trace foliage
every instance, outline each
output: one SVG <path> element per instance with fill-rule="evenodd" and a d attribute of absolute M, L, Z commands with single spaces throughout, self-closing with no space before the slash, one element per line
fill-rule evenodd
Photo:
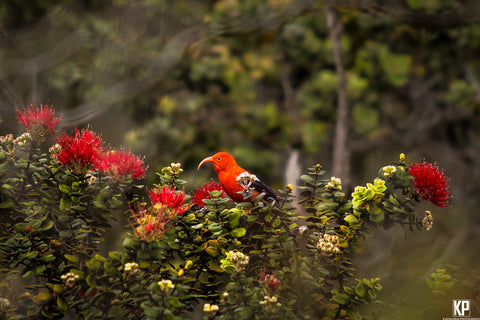
<path fill-rule="evenodd" d="M 50 155 L 42 152 L 34 137 L 2 137 L 0 157 L 1 236 L 0 249 L 2 316 L 10 319 L 37 318 L 62 319 L 67 313 L 81 319 L 103 318 L 144 319 L 190 319 L 192 311 L 203 312 L 203 319 L 361 319 L 360 306 L 376 301 L 381 286 L 379 278 L 360 279 L 351 260 L 352 252 L 360 250 L 366 236 L 373 235 L 380 226 L 390 228 L 394 223 L 422 230 L 428 225 L 414 213 L 414 208 L 422 199 L 413 183 L 403 154 L 396 163 L 382 168 L 373 183 L 357 187 L 350 197 L 343 192 L 340 178 L 323 179 L 324 169 L 317 164 L 301 177 L 302 182 L 300 203 L 306 215 L 298 216 L 300 208 L 291 206 L 293 198 L 291 185 L 278 192 L 285 204 L 281 209 L 262 201 L 262 194 L 252 202 L 233 203 L 214 185 L 208 184 L 194 197 L 195 203 L 183 191 L 186 181 L 180 178 L 183 170 L 177 162 L 163 168 L 159 174 L 160 183 L 147 190 L 148 201 L 139 197 L 140 186 L 134 183 L 138 167 L 138 158 L 131 158 L 131 163 L 114 163 L 97 135 L 88 128 L 70 139 L 64 133 L 56 138 L 64 144 L 51 148 Z M 131 229 L 125 236 L 121 249 L 102 255 L 99 250 L 119 208 L 125 212 Z M 448 290 L 450 283 L 440 269 L 428 283 L 434 290 Z M 60 162 L 58 155 L 67 152 L 70 161 Z M 105 164 L 118 166 L 118 170 L 107 170 Z M 424 188 L 429 183 L 428 178 L 421 181 Z M 431 183 L 439 183 L 436 175 Z M 118 180 L 118 172 L 125 174 Z"/>

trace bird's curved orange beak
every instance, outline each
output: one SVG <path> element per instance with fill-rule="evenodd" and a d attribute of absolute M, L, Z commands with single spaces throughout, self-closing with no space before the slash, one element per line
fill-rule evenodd
<path fill-rule="evenodd" d="M 200 162 L 197 168 L 198 171 L 202 165 L 208 162 L 213 162 L 213 158 L 210 156 L 211 157 L 207 157 Z"/>

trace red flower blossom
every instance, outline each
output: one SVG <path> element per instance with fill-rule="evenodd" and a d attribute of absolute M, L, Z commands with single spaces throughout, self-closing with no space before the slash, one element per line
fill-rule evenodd
<path fill-rule="evenodd" d="M 211 199 L 211 196 L 209 192 L 214 191 L 222 191 L 221 198 L 226 198 L 226 194 L 223 189 L 221 185 L 213 181 L 209 181 L 211 182 L 206 183 L 201 187 L 197 189 L 196 190 L 193 194 L 192 202 L 198 205 L 199 206 L 203 206 L 205 205 L 202 200 L 205 199 Z"/>
<path fill-rule="evenodd" d="M 275 275 L 271 274 L 264 274 L 266 273 L 262 271 L 261 275 L 260 276 L 260 283 L 265 285 L 269 287 L 272 291 L 278 291 L 280 290 L 281 280 L 276 277 Z"/>
<path fill-rule="evenodd" d="M 96 168 L 105 173 L 107 173 L 113 178 L 120 179 L 128 177 L 134 179 L 140 179 L 144 177 L 147 169 L 144 165 L 143 159 L 129 152 L 122 150 L 111 150 L 101 156 L 99 160 L 96 163 Z"/>
<path fill-rule="evenodd" d="M 132 224 L 128 218 L 128 220 L 135 234 L 141 239 L 145 241 L 150 242 L 162 238 L 165 232 L 170 228 L 165 226 L 170 222 L 173 217 L 168 217 L 164 215 L 156 214 L 153 211 L 151 206 L 147 208 L 146 204 L 141 204 L 135 208 L 130 208 L 131 214 L 135 222 L 135 225 Z"/>
<path fill-rule="evenodd" d="M 412 182 L 417 192 L 421 195 L 421 200 L 430 201 L 434 204 L 441 207 L 447 207 L 450 199 L 449 188 L 447 182 L 448 180 L 443 171 L 439 169 L 437 165 L 423 162 L 423 163 L 413 163 L 408 170 L 411 175 L 415 178 Z"/>
<path fill-rule="evenodd" d="M 38 142 L 42 142 L 48 134 L 54 133 L 55 128 L 60 121 L 61 117 L 55 117 L 55 111 L 52 106 L 46 105 L 41 105 L 38 108 L 35 104 L 31 104 L 31 105 L 23 109 L 23 111 L 16 110 L 18 120 L 26 129 L 32 136 L 33 139 Z"/>
<path fill-rule="evenodd" d="M 165 210 L 169 213 L 175 215 L 184 213 L 188 209 L 189 205 L 184 205 L 185 199 L 185 193 L 182 191 L 176 191 L 175 189 L 165 186 L 161 188 L 156 188 L 152 190 L 148 190 L 148 194 L 152 207 L 158 209 L 159 214 L 163 214 Z"/>
<path fill-rule="evenodd" d="M 145 241 L 150 242 L 161 238 L 164 234 L 171 226 L 166 225 L 176 216 L 182 214 L 187 210 L 189 206 L 184 204 L 185 198 L 185 193 L 182 191 L 177 191 L 169 187 L 164 186 L 162 187 L 147 191 L 151 203 L 150 207 L 143 203 L 134 208 L 130 208 L 131 214 L 135 222 L 135 226 L 129 221 L 129 222 L 136 235 L 141 239 Z"/>
<path fill-rule="evenodd" d="M 60 145 L 60 150 L 58 151 L 57 158 L 60 163 L 65 164 L 72 168 L 77 174 L 82 174 L 92 166 L 96 165 L 104 151 L 103 143 L 102 139 L 89 129 L 82 129 L 80 133 L 76 128 L 73 138 L 64 133 L 55 140 Z"/>

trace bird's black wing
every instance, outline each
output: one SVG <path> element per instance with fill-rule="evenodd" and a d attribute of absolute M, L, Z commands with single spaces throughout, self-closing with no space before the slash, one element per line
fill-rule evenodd
<path fill-rule="evenodd" d="M 265 193 L 265 195 L 264 199 L 268 201 L 269 202 L 273 202 L 271 201 L 275 200 L 275 206 L 279 208 L 283 205 L 283 201 L 282 200 L 275 191 L 260 180 L 258 179 L 254 179 L 256 180 L 252 183 L 252 187 L 257 191 L 261 193 Z"/>

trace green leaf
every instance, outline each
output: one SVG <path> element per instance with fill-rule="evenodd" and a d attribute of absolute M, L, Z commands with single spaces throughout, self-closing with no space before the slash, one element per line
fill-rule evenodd
<path fill-rule="evenodd" d="M 207 246 L 205 250 L 205 252 L 207 252 L 210 256 L 215 257 L 218 255 L 218 250 L 216 246 Z"/>
<path fill-rule="evenodd" d="M 94 200 L 93 203 L 94 207 L 98 208 L 99 209 L 107 209 L 106 205 L 102 202 L 104 201 Z"/>
<path fill-rule="evenodd" d="M 352 204 L 349 202 L 347 203 L 346 203 L 337 210 L 338 215 L 339 214 L 343 214 L 352 208 Z"/>
<path fill-rule="evenodd" d="M 170 305 L 171 306 L 175 308 L 180 308 L 184 306 L 184 304 L 176 297 L 172 297 L 174 298 L 169 299 L 169 301 L 168 301 Z"/>
<path fill-rule="evenodd" d="M 359 220 L 352 214 L 347 214 L 349 215 L 345 216 L 344 220 L 350 224 L 348 225 L 354 226 L 352 225 L 357 225 L 359 224 Z"/>
<path fill-rule="evenodd" d="M 347 302 L 349 298 L 349 296 L 345 294 L 339 293 L 335 293 L 332 298 L 333 300 L 334 301 L 341 305 L 345 305 Z"/>
<path fill-rule="evenodd" d="M 281 224 L 282 220 L 281 222 L 281 219 L 277 218 L 272 222 L 272 227 L 274 228 L 278 228 Z"/>
<path fill-rule="evenodd" d="M 69 261 L 75 264 L 77 264 L 79 262 L 79 258 L 78 257 L 73 255 L 65 254 L 64 257 Z"/>
<path fill-rule="evenodd" d="M 60 201 L 60 202 L 59 206 L 60 210 L 64 211 L 70 208 L 71 204 L 71 201 L 70 200 L 65 198 L 61 198 Z"/>
<path fill-rule="evenodd" d="M 229 224 L 230 228 L 232 229 L 236 228 L 239 224 L 239 220 L 240 214 L 237 212 L 233 212 L 228 216 Z"/>
<path fill-rule="evenodd" d="M 309 175 L 303 174 L 305 175 L 303 175 L 299 178 L 305 183 L 311 183 L 315 180 Z"/>
<path fill-rule="evenodd" d="M 349 247 L 349 243 L 348 240 L 347 240 L 343 238 L 339 238 L 337 242 L 339 246 L 343 248 L 347 248 Z"/>
<path fill-rule="evenodd" d="M 349 319 L 354 320 L 361 320 L 362 318 L 357 310 L 351 309 L 347 309 L 346 311 L 349 318 Z"/>
<path fill-rule="evenodd" d="M 239 317 L 236 319 L 250 319 L 255 318 L 254 311 L 249 307 L 239 307 L 235 309 L 234 310 L 235 317 Z"/>
<path fill-rule="evenodd" d="M 9 166 L 9 162 L 5 162 L 1 164 L 0 165 L 0 176 L 2 176 L 6 173 L 8 172 Z M 0 155 L 5 155 L 5 153 L 3 152 L 1 152 Z"/>
<path fill-rule="evenodd" d="M 144 301 L 141 305 L 144 313 L 147 317 L 154 319 L 158 319 L 162 313 L 162 308 L 158 307 L 148 306 L 147 307 Z"/>
<path fill-rule="evenodd" d="M 343 288 L 345 293 L 349 295 L 353 295 L 354 291 L 354 289 L 348 286 L 344 286 Z"/>
<path fill-rule="evenodd" d="M 119 208 L 123 203 L 123 202 L 115 197 L 111 199 L 110 198 L 109 203 L 110 207 L 116 209 L 114 208 Z"/>
<path fill-rule="evenodd" d="M 96 285 L 95 276 L 89 275 L 88 274 L 85 280 L 88 285 L 88 286 L 93 287 L 97 286 Z"/>
<path fill-rule="evenodd" d="M 48 230 L 52 228 L 54 224 L 53 221 L 49 220 L 42 228 L 39 228 L 39 230 L 44 231 Z"/>
<path fill-rule="evenodd" d="M 40 258 L 41 260 L 42 261 L 47 263 L 54 262 L 52 261 L 56 260 L 56 256 L 52 254 L 48 254 L 46 255 L 45 255 Z"/>
<path fill-rule="evenodd" d="M 113 275 L 117 273 L 117 269 L 115 267 L 112 262 L 108 261 L 106 261 L 103 266 L 104 266 L 105 271 L 108 273 Z"/>
<path fill-rule="evenodd" d="M 86 211 L 88 209 L 84 207 L 79 205 L 75 205 L 77 206 L 71 206 L 70 209 L 73 210 L 80 212 Z"/>
<path fill-rule="evenodd" d="M 91 259 L 86 262 L 86 264 L 87 268 L 91 270 L 97 270 L 101 267 L 102 263 L 100 261 L 93 259 Z"/>
<path fill-rule="evenodd" d="M 364 298 L 367 292 L 367 291 L 363 283 L 361 281 L 360 284 L 359 282 L 355 288 L 355 292 L 358 296 Z"/>
<path fill-rule="evenodd" d="M 35 296 L 37 299 L 47 301 L 45 300 L 49 300 L 53 297 L 47 292 L 43 292 L 43 291 L 39 293 Z"/>
<path fill-rule="evenodd" d="M 81 191 L 80 190 L 80 183 L 77 181 L 73 181 L 71 187 L 72 191 L 77 192 Z"/>
<path fill-rule="evenodd" d="M 57 304 L 60 310 L 63 311 L 67 311 L 68 307 L 68 305 L 66 301 L 64 300 L 59 296 L 58 298 L 57 296 Z"/>
<path fill-rule="evenodd" d="M 43 273 L 47 268 L 46 266 L 42 265 L 38 266 L 35 269 L 35 275 L 38 276 L 43 274 Z"/>
<path fill-rule="evenodd" d="M 383 222 L 384 218 L 384 214 L 382 210 L 379 208 L 375 206 L 372 206 L 372 208 L 369 212 L 369 220 L 376 223 L 380 223 Z"/>
<path fill-rule="evenodd" d="M 54 315 L 53 317 L 53 312 L 49 310 L 45 309 L 47 308 L 43 308 L 41 309 L 41 313 L 45 318 L 49 319 L 53 319 Z M 40 295 L 35 296 L 37 297 Z"/>
<path fill-rule="evenodd" d="M 148 251 L 142 250 L 138 250 L 137 253 L 137 258 L 144 260 L 148 260 L 150 259 L 150 255 Z"/>
<path fill-rule="evenodd" d="M 12 201 L 7 201 L 0 203 L 0 209 L 4 209 L 12 207 L 14 204 L 14 202 Z"/>
<path fill-rule="evenodd" d="M 59 188 L 61 192 L 67 195 L 70 195 L 71 192 L 70 187 L 69 187 L 66 185 L 65 184 L 61 184 L 60 186 L 59 184 Z"/>
<path fill-rule="evenodd" d="M 242 227 L 241 228 L 237 228 L 231 231 L 230 234 L 233 238 L 238 238 L 243 237 L 246 233 L 246 229 Z"/>
<path fill-rule="evenodd" d="M 209 266 L 212 271 L 219 272 L 221 273 L 225 271 L 219 266 L 221 265 L 219 265 L 212 260 L 211 259 L 208 263 Z"/>
<path fill-rule="evenodd" d="M 119 252 L 115 251 L 110 251 L 109 253 L 108 251 L 108 256 L 111 260 L 119 262 L 121 261 L 122 256 Z"/>
<path fill-rule="evenodd" d="M 64 289 L 64 286 L 59 284 L 54 284 L 52 288 L 53 288 L 53 292 L 58 293 L 63 293 Z"/>

